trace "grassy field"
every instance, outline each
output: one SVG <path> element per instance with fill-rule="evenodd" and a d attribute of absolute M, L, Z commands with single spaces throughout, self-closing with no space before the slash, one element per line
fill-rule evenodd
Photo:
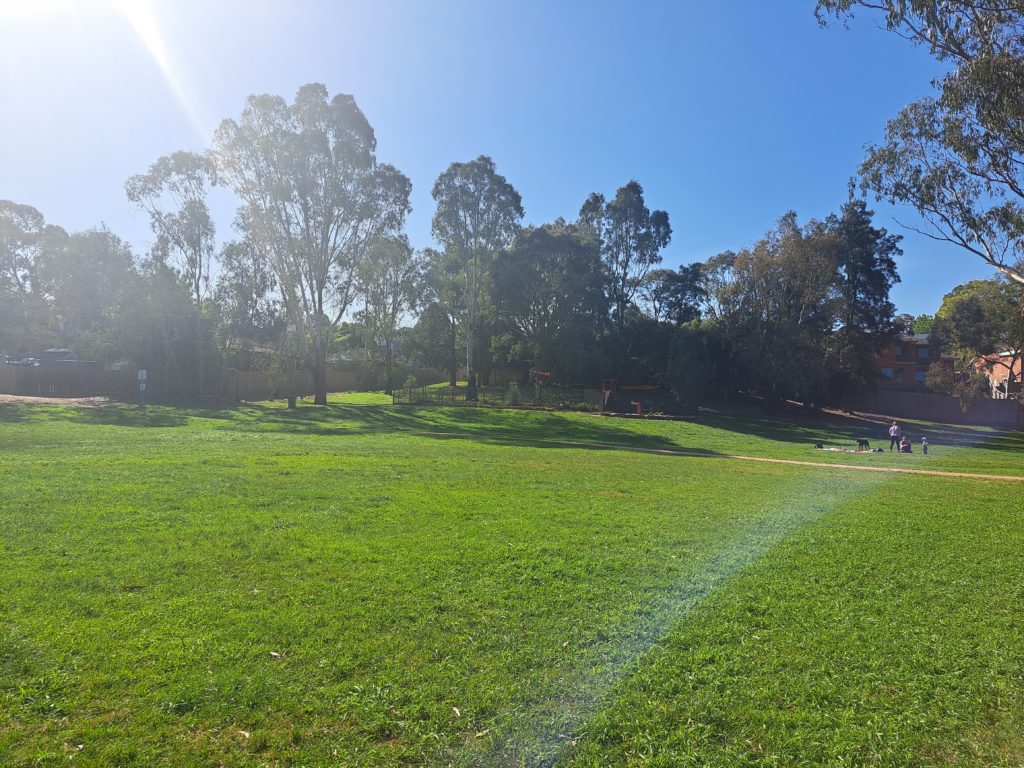
<path fill-rule="evenodd" d="M 815 452 L 813 442 L 850 445 L 861 435 L 881 444 L 886 425 L 861 419 L 825 417 L 781 423 L 752 414 L 709 414 L 696 423 L 635 421 L 574 414 L 387 406 L 380 396 L 345 396 L 327 408 L 258 406 L 213 410 L 1 406 L 0 414 L 0 766 L 536 766 L 1021 765 L 1024 752 L 1024 483 L 749 462 L 732 455 L 1024 477 L 1024 434 L 910 423 L 904 429 L 932 441 L 932 455 L 852 455 Z M 703 458 L 647 454 L 637 448 L 700 452 Z"/>

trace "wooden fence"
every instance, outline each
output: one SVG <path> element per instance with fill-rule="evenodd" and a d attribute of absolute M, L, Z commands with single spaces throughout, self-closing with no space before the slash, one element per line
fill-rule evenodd
<path fill-rule="evenodd" d="M 261 371 L 239 371 L 232 369 L 224 369 L 221 376 L 221 395 L 226 398 L 244 401 L 255 401 L 296 396 L 300 397 L 313 395 L 313 379 L 309 370 L 301 370 L 273 377 Z M 327 392 L 353 391 L 360 388 L 360 377 L 358 371 L 328 371 L 327 376 Z"/>
<path fill-rule="evenodd" d="M 60 397 L 75 397 L 108 396 L 120 399 L 131 399 L 138 396 L 138 384 L 135 371 L 109 371 L 101 369 L 73 369 L 9 366 L 0 366 L 0 393 L 25 396 Z"/>

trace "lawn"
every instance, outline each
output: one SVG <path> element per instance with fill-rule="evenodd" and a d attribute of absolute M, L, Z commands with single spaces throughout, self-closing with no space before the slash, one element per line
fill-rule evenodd
<path fill-rule="evenodd" d="M 930 424 L 904 425 L 916 437 L 928 433 L 932 455 L 847 455 L 814 451 L 814 441 L 848 445 L 862 435 L 880 443 L 885 425 L 855 418 L 823 417 L 782 422 L 747 413 L 708 413 L 698 422 L 651 422 L 543 412 L 394 407 L 378 396 L 344 396 L 327 408 L 254 405 L 228 410 L 0 406 L 0 766 L 193 766 L 1020 765 L 1024 753 L 1024 483 L 748 462 L 727 455 L 1024 476 L 1024 435 Z M 638 447 L 704 453 L 706 458 L 644 454 Z"/>

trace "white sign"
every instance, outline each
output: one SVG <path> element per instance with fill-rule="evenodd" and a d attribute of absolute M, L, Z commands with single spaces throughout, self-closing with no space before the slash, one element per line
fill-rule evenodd
<path fill-rule="evenodd" d="M 146 383 L 144 382 L 140 382 L 139 385 L 140 392 L 144 392 L 146 388 Z"/>
<path fill-rule="evenodd" d="M 138 372 L 137 377 L 140 382 L 143 382 L 147 380 L 147 371 L 144 369 L 140 369 Z"/>

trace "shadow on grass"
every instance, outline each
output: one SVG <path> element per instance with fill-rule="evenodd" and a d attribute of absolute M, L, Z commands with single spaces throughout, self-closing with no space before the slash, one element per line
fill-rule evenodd
<path fill-rule="evenodd" d="M 701 421 L 709 426 L 780 442 L 807 444 L 819 441 L 832 442 L 848 442 L 853 446 L 858 439 L 866 439 L 874 447 L 887 447 L 889 441 L 888 430 L 892 421 L 886 418 L 860 414 L 840 414 L 833 412 L 799 412 L 791 410 L 777 416 L 767 416 L 757 407 L 741 405 L 706 412 Z M 902 419 L 897 422 L 915 444 L 924 436 L 934 445 L 980 447 L 991 450 L 1024 452 L 1024 432 L 1001 431 L 994 428 L 936 423 Z"/>
<path fill-rule="evenodd" d="M 228 408 L 188 408 L 151 406 L 144 410 L 126 404 L 110 404 L 87 408 L 9 405 L 0 406 L 0 423 L 73 423 L 138 428 L 187 428 L 205 422 L 207 428 L 246 433 L 278 433 L 339 438 L 367 435 L 410 434 L 437 440 L 468 440 L 491 445 L 510 445 L 543 448 L 610 450 L 618 448 L 683 451 L 711 456 L 723 455 L 716 451 L 679 444 L 668 438 L 637 432 L 602 419 L 582 419 L 560 413 L 487 408 L 332 404 L 323 407 L 303 404 L 292 410 L 273 404 L 251 404 Z"/>
<path fill-rule="evenodd" d="M 723 453 L 618 425 L 607 419 L 589 419 L 556 412 L 489 408 L 339 404 L 318 407 L 307 403 L 290 410 L 279 404 L 249 404 L 226 408 L 151 406 L 144 411 L 133 405 L 114 404 L 85 408 L 0 404 L 0 423 L 68 422 L 137 428 L 179 428 L 199 420 L 218 430 L 260 433 L 284 432 L 290 434 L 338 437 L 374 434 L 409 433 L 440 440 L 461 439 L 487 443 L 552 448 L 580 447 L 594 449 L 635 448 L 692 452 L 715 457 Z M 868 439 L 873 447 L 886 447 L 889 421 L 873 416 L 790 411 L 771 417 L 755 406 L 731 404 L 723 408 L 703 411 L 700 424 L 781 443 L 808 445 L 820 441 L 855 444 L 858 439 Z M 900 424 L 916 443 L 925 435 L 935 445 L 977 446 L 999 451 L 1024 452 L 1024 432 L 1002 432 L 983 428 L 903 420 Z"/>
<path fill-rule="evenodd" d="M 436 440 L 469 440 L 490 445 L 511 445 L 544 448 L 574 448 L 598 450 L 629 448 L 656 450 L 686 451 L 710 456 L 723 455 L 718 452 L 679 444 L 668 438 L 639 433 L 598 419 L 580 419 L 558 413 L 485 408 L 445 407 L 330 405 L 325 407 L 303 407 L 293 410 L 260 406 L 248 406 L 254 413 L 218 426 L 219 429 L 246 431 L 280 431 L 292 433 L 341 437 L 374 434 L 412 434 Z"/>

